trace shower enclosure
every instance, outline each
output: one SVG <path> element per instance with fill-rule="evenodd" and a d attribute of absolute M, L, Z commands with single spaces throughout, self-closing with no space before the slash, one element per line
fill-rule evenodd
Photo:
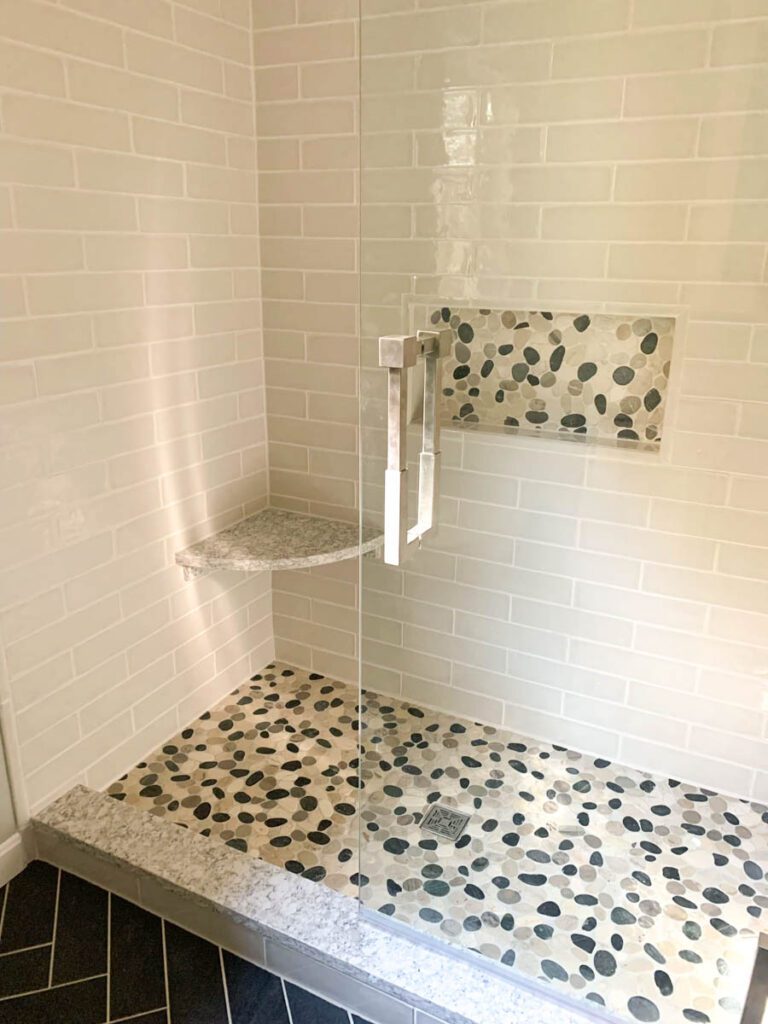
<path fill-rule="evenodd" d="M 632 1020 L 738 1021 L 768 900 L 764 875 L 768 835 L 765 724 L 765 635 L 757 626 L 768 605 L 764 571 L 748 563 L 747 543 L 766 544 L 765 495 L 749 478 L 749 439 L 767 436 L 765 366 L 765 179 L 757 176 L 768 138 L 764 116 L 766 65 L 754 39 L 766 28 L 754 4 L 722 12 L 654 3 L 363 3 L 361 23 L 361 522 L 384 529 L 383 557 L 361 559 L 361 720 L 360 899 L 367 917 L 533 980 Z"/>
<path fill-rule="evenodd" d="M 0 771 L 0 866 L 9 877 L 27 855 L 27 824 L 39 855 L 293 979 L 307 980 L 367 1022 L 546 1020 L 552 999 L 580 1016 L 669 1024 L 738 1024 L 768 913 L 768 173 L 765 0 L 15 0 L 0 7 L 0 293 L 0 707 L 17 830 L 4 844 L 8 800 Z"/>

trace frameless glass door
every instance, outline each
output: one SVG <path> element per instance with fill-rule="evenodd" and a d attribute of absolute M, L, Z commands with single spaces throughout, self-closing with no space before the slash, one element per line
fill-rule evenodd
<path fill-rule="evenodd" d="M 364 0 L 361 26 L 362 502 L 364 521 L 385 533 L 384 555 L 362 563 L 362 709 L 361 902 L 372 917 L 533 978 L 632 1020 L 738 1020 L 768 899 L 767 729 L 764 681 L 768 616 L 768 506 L 766 216 L 765 11 L 752 3 L 702 10 L 699 5 L 619 0 L 598 3 Z"/>

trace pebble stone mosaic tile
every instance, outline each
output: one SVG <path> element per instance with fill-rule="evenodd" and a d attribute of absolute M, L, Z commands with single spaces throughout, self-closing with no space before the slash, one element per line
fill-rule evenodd
<path fill-rule="evenodd" d="M 586 440 L 654 450 L 660 445 L 675 325 L 674 318 L 498 309 L 444 307 L 427 311 L 431 325 L 450 325 L 454 333 L 453 349 L 443 366 L 443 398 L 445 419 L 479 428 L 582 437 Z"/>
<path fill-rule="evenodd" d="M 279 664 L 269 666 L 109 788 L 110 795 L 362 900 L 363 904 L 440 940 L 461 945 L 552 986 L 562 994 L 585 998 L 628 1020 L 669 1024 L 738 1024 L 761 932 L 768 914 L 768 809 L 491 727 L 367 691 L 361 715 L 356 688 Z M 435 805 L 471 815 L 455 842 L 422 828 L 425 815 Z"/>

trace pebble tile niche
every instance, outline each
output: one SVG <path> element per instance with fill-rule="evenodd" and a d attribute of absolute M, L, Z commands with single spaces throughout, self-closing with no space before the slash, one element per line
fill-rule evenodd
<path fill-rule="evenodd" d="M 449 324 L 454 332 L 453 350 L 443 366 L 443 419 L 478 429 L 562 436 L 630 448 L 657 450 L 661 439 L 675 324 L 674 318 L 444 306 L 428 312 L 432 325 Z"/>
<path fill-rule="evenodd" d="M 631 1024 L 739 1024 L 758 940 L 768 908 L 768 808 L 639 771 L 367 690 L 361 714 L 357 688 L 282 664 L 272 664 L 187 727 L 108 789 L 112 797 L 354 897 L 359 894 L 364 906 L 429 935 L 474 951 L 570 996 L 585 999 Z M 468 814 L 466 827 L 455 841 L 423 829 L 425 814 L 438 807 Z"/>

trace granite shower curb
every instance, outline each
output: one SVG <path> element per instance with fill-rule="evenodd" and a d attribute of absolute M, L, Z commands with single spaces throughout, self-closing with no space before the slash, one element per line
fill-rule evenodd
<path fill-rule="evenodd" d="M 231 848 L 127 806 L 102 793 L 78 785 L 31 819 L 32 834 L 44 842 L 50 857 L 55 855 L 56 844 L 64 844 L 130 875 L 156 882 L 180 901 L 227 918 L 257 935 L 315 960 L 357 982 L 449 1024 L 540 1024 L 543 1020 L 566 1024 L 614 1020 L 599 1010 L 580 1012 L 560 999 L 541 996 L 515 978 L 508 981 L 487 970 L 382 929 L 360 919 L 357 901 Z"/>

